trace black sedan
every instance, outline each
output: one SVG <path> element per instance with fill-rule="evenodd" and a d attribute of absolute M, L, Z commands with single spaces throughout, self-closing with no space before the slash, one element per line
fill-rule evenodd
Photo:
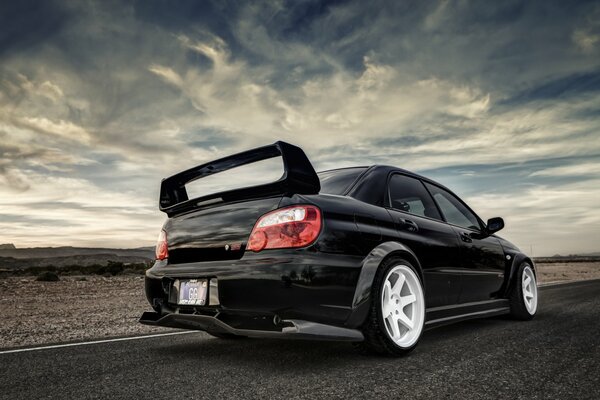
<path fill-rule="evenodd" d="M 161 186 L 160 209 L 168 215 L 157 244 L 155 265 L 146 272 L 145 287 L 147 297 L 154 311 L 144 313 L 139 321 L 144 324 L 203 330 L 218 338 L 273 337 L 351 341 L 363 350 L 401 356 L 415 347 L 425 329 L 466 319 L 508 314 L 521 321 L 533 318 L 537 308 L 536 272 L 532 260 L 509 242 L 494 234 L 505 226 L 502 218 L 492 218 L 485 223 L 460 199 L 447 188 L 425 177 L 391 166 L 355 167 L 316 173 L 302 149 L 284 142 L 277 142 L 189 169 L 164 180 Z M 276 157 L 283 158 L 284 175 L 276 182 L 189 198 L 186 184 L 229 169 Z"/>

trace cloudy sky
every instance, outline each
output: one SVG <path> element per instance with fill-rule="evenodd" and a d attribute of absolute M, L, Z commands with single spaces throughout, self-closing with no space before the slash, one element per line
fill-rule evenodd
<path fill-rule="evenodd" d="M 485 2 L 454 1 L 320 2 L 315 1 L 203 2 L 18 1 L 0 3 L 0 243 L 11 242 L 18 246 L 77 245 L 130 247 L 153 244 L 165 216 L 157 210 L 160 179 L 175 172 L 241 150 L 282 140 L 302 146 L 317 169 L 379 163 L 399 166 L 439 180 L 467 200 L 484 219 L 502 215 L 508 225 L 502 235 L 533 255 L 598 251 L 600 240 L 600 6 L 597 2 L 523 1 Z"/>

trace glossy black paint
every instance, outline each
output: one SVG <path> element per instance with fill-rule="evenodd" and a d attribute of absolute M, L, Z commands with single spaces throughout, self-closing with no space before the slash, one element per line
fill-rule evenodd
<path fill-rule="evenodd" d="M 425 289 L 428 322 L 432 326 L 457 316 L 485 316 L 487 311 L 498 313 L 505 309 L 493 301 L 505 299 L 513 281 L 513 270 L 525 260 L 532 261 L 507 241 L 489 233 L 482 221 L 480 229 L 467 229 L 436 219 L 412 214 L 393 208 L 387 196 L 389 179 L 394 174 L 401 174 L 447 189 L 428 179 L 404 170 L 387 166 L 375 166 L 364 169 L 342 195 L 302 193 L 274 193 L 257 198 L 234 198 L 212 205 L 201 205 L 172 216 L 164 225 L 169 244 L 169 259 L 156 262 L 146 275 L 146 295 L 159 316 L 175 312 L 217 316 L 232 319 L 241 330 L 248 321 L 240 316 L 272 319 L 275 327 L 280 320 L 300 320 L 353 329 L 360 328 L 366 318 L 371 302 L 371 286 L 378 267 L 385 258 L 393 256 L 405 258 L 417 266 Z M 307 248 L 267 250 L 256 253 L 244 250 L 253 225 L 260 216 L 275 209 L 297 204 L 310 204 L 320 208 L 323 219 L 322 230 L 317 240 Z M 206 278 L 218 283 L 218 303 L 199 307 L 176 306 L 169 297 L 169 288 L 175 278 Z"/>
<path fill-rule="evenodd" d="M 464 303 L 484 300 L 498 297 L 504 280 L 505 268 L 504 251 L 498 239 L 493 236 L 484 236 L 475 231 L 462 228 L 452 227 L 460 238 L 464 236 L 470 238 L 460 240 L 460 254 L 459 261 L 460 274 L 462 278 L 461 285 L 461 292 L 457 303 Z"/>
<path fill-rule="evenodd" d="M 198 204 L 214 204 L 268 197 L 280 194 L 305 193 L 318 193 L 320 189 L 320 182 L 309 160 L 301 149 L 288 143 L 279 141 L 274 144 L 250 150 L 207 163 L 184 171 L 163 180 L 161 186 L 159 208 L 171 217 L 196 208 Z M 185 184 L 221 172 L 259 161 L 279 156 L 282 158 L 284 170 L 282 177 L 275 182 L 208 195 L 197 198 L 189 199 Z"/>
<path fill-rule="evenodd" d="M 232 260 L 242 258 L 250 231 L 260 216 L 277 208 L 282 198 L 278 196 L 227 204 L 227 205 L 201 209 L 191 213 L 182 214 L 176 218 L 169 218 L 163 228 L 167 233 L 169 248 L 169 262 L 173 264 L 185 264 L 198 261 L 212 261 L 228 259 Z M 226 250 L 226 245 L 230 245 L 230 249 Z"/>
<path fill-rule="evenodd" d="M 457 303 L 461 288 L 460 264 L 459 259 L 460 251 L 459 242 L 452 227 L 442 222 L 414 215 L 410 215 L 390 208 L 389 212 L 396 223 L 397 235 L 397 240 L 404 244 L 414 252 L 423 270 L 426 294 L 426 307 L 434 307 L 447 304 Z"/>

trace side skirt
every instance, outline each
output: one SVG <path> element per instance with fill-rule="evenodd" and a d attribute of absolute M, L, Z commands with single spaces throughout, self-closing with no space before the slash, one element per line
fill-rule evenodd
<path fill-rule="evenodd" d="M 426 310 L 426 317 L 425 328 L 429 329 L 470 319 L 483 318 L 506 314 L 510 312 L 510 308 L 508 299 L 491 300 L 431 308 Z"/>

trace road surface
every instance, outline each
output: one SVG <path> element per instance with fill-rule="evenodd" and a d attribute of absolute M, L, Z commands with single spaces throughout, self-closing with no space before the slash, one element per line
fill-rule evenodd
<path fill-rule="evenodd" d="M 23 399 L 68 398 L 72 399 L 163 398 L 185 399 L 218 398 L 315 398 L 472 399 L 506 398 L 541 399 L 557 398 L 600 399 L 600 280 L 544 288 L 541 292 L 539 313 L 532 322 L 519 322 L 504 318 L 470 321 L 426 332 L 416 350 L 407 357 L 398 359 L 358 355 L 350 345 L 341 343 L 264 340 L 241 340 L 227 341 L 211 338 L 202 332 L 140 339 L 106 342 L 12 353 L 0 352 L 0 398 Z"/>

